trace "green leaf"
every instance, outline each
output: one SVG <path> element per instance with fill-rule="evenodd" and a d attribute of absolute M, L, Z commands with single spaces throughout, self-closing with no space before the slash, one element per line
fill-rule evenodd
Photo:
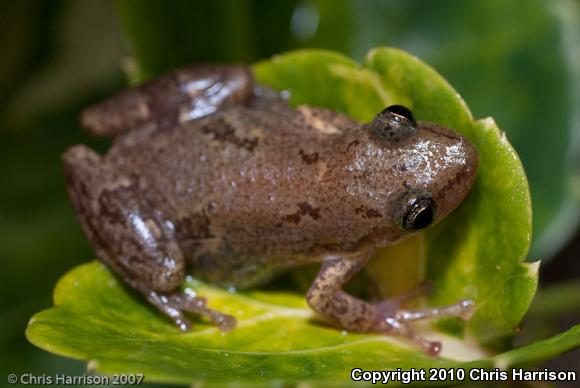
<path fill-rule="evenodd" d="M 195 381 L 349 381 L 350 369 L 355 366 L 365 369 L 408 368 L 493 365 L 494 360 L 481 345 L 503 346 L 501 340 L 512 335 L 529 306 L 537 286 L 537 264 L 523 264 L 530 242 L 531 220 L 530 199 L 525 175 L 518 157 L 492 119 L 474 121 L 462 99 L 435 71 L 411 55 L 395 49 L 381 48 L 370 52 L 363 67 L 342 55 L 328 51 L 310 50 L 292 52 L 255 64 L 254 73 L 259 82 L 290 93 L 292 104 L 310 104 L 342 111 L 359 120 L 369 120 L 387 104 L 404 103 L 411 107 L 419 119 L 435 121 L 465 134 L 476 146 L 480 155 L 480 166 L 475 187 L 464 203 L 445 221 L 410 242 L 382 250 L 373 264 L 377 270 L 370 273 L 383 284 L 404 280 L 397 288 L 411 287 L 422 277 L 434 282 L 436 292 L 427 303 L 437 305 L 468 297 L 477 301 L 477 311 L 464 329 L 460 322 L 451 319 L 421 330 L 429 337 L 443 338 L 444 350 L 442 357 L 433 359 L 389 336 L 347 333 L 322 324 L 306 306 L 303 293 L 258 291 L 231 293 L 191 279 L 184 285 L 209 298 L 210 306 L 238 317 L 239 327 L 231 333 L 223 334 L 209 324 L 199 323 L 191 333 L 182 334 L 162 316 L 124 288 L 97 262 L 77 267 L 61 279 L 55 290 L 54 307 L 34 315 L 27 330 L 27 338 L 38 346 L 55 353 L 91 361 L 89 367 L 103 373 L 137 372 L 146 374 L 148 381 L 188 383 Z M 578 343 L 577 331 L 555 342 L 551 355 Z M 530 360 L 543 360 L 545 353 L 519 349 Z M 502 360 L 508 366 L 519 360 L 519 356 Z M 405 276 L 398 275 L 399 268 L 407 271 Z"/>
<path fill-rule="evenodd" d="M 215 382 L 295 382 L 299 381 L 350 382 L 350 370 L 355 367 L 372 370 L 442 367 L 448 368 L 497 367 L 508 368 L 532 361 L 538 362 L 580 345 L 580 325 L 561 335 L 493 357 L 488 357 L 453 339 L 445 339 L 447 358 L 430 358 L 392 338 L 383 336 L 345 333 L 317 323 L 301 296 L 291 293 L 257 291 L 248 293 L 233 293 L 192 280 L 187 281 L 185 285 L 208 297 L 210 305 L 239 317 L 239 328 L 225 335 L 212 325 L 199 323 L 187 334 L 181 333 L 154 310 L 126 291 L 103 265 L 96 261 L 74 268 L 59 281 L 54 294 L 54 307 L 39 313 L 31 319 L 26 334 L 32 343 L 50 352 L 89 361 L 89 370 L 107 374 L 122 373 L 144 373 L 146 382 L 157 382 L 189 384 L 196 381 Z"/>
<path fill-rule="evenodd" d="M 548 339 L 538 341 L 532 344 L 511 350 L 494 357 L 494 366 L 504 369 L 513 366 L 518 366 L 533 365 L 539 360 L 548 360 L 562 353 L 572 350 L 580 345 L 580 324 L 574 326 L 565 332 Z"/>

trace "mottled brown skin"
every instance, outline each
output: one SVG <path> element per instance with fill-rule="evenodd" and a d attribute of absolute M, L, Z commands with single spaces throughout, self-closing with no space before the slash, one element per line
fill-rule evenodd
<path fill-rule="evenodd" d="M 444 308 L 416 311 L 401 310 L 396 300 L 371 305 L 342 292 L 342 286 L 364 266 L 376 248 L 391 244 L 410 234 L 402 225 L 407 206 L 400 198 L 414 189 L 429 193 L 435 205 L 434 222 L 442 219 L 461 203 L 473 184 L 477 165 L 477 153 L 465 138 L 436 124 L 419 122 L 414 135 L 394 141 L 378 134 L 371 123 L 361 125 L 341 113 L 305 106 L 293 110 L 280 97 L 266 89 L 255 87 L 247 66 L 200 66 L 178 71 L 137 88 L 131 89 L 83 112 L 83 124 L 91 133 L 117 136 L 109 152 L 103 157 L 83 145 L 72 146 L 63 156 L 70 195 L 80 221 L 99 258 L 184 329 L 190 326 L 182 311 L 201 313 L 227 331 L 235 325 L 235 319 L 205 307 L 205 299 L 177 293 L 187 268 L 198 278 L 223 285 L 250 287 L 268 280 L 273 274 L 316 260 L 324 263 L 306 298 L 313 309 L 339 326 L 348 330 L 388 332 L 406 336 L 434 356 L 440 351 L 440 344 L 421 339 L 406 322 L 438 315 L 454 315 L 467 318 L 473 307 L 468 300 Z"/>

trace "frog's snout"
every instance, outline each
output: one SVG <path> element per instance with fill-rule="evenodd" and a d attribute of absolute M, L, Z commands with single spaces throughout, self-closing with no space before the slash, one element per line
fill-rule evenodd
<path fill-rule="evenodd" d="M 478 152 L 476 148 L 466 137 L 460 136 L 465 155 L 465 164 L 463 168 L 466 181 L 464 183 L 468 192 L 470 190 L 474 183 L 477 170 L 479 162 L 479 156 Z"/>
<path fill-rule="evenodd" d="M 431 194 L 437 209 L 435 219 L 441 220 L 458 207 L 471 190 L 474 184 L 479 161 L 478 152 L 475 146 L 465 137 L 452 130 L 433 123 L 420 122 L 420 130 L 414 147 L 426 162 L 419 165 L 415 170 L 416 185 L 426 184 L 422 187 Z"/>
<path fill-rule="evenodd" d="M 434 190 L 438 197 L 438 202 L 441 213 L 439 216 L 444 217 L 458 207 L 469 193 L 474 185 L 479 161 L 479 156 L 476 147 L 465 137 L 455 133 L 456 143 L 447 148 L 447 154 L 452 156 L 448 157 L 447 166 L 447 170 L 444 174 L 446 179 L 442 179 L 439 186 Z"/>

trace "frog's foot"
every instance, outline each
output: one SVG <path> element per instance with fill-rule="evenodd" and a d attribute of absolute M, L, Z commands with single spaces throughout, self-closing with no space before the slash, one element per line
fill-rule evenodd
<path fill-rule="evenodd" d="M 459 317 L 465 320 L 471 316 L 474 310 L 474 303 L 469 300 L 463 300 L 455 304 L 441 307 L 412 310 L 401 309 L 401 304 L 428 291 L 428 287 L 424 286 L 401 296 L 373 304 L 367 303 L 344 292 L 342 288 L 351 277 L 365 265 L 370 255 L 368 253 L 347 257 L 329 257 L 323 263 L 319 273 L 308 293 L 307 298 L 309 305 L 320 314 L 342 328 L 352 331 L 361 332 L 377 332 L 401 336 L 409 340 L 418 346 L 426 353 L 431 356 L 437 356 L 440 352 L 442 346 L 440 342 L 427 340 L 422 337 L 409 326 L 412 321 L 447 316 Z"/>
<path fill-rule="evenodd" d="M 179 328 L 183 331 L 188 331 L 191 326 L 191 321 L 185 316 L 184 312 L 189 312 L 201 315 L 209 320 L 217 326 L 221 330 L 225 332 L 233 330 L 236 325 L 236 319 L 232 316 L 220 312 L 207 307 L 205 298 L 181 293 L 162 294 L 155 292 L 150 292 L 147 297 L 150 303 L 159 309 L 163 313 L 172 319 Z"/>
<path fill-rule="evenodd" d="M 377 319 L 372 325 L 376 331 L 397 334 L 406 338 L 416 344 L 426 353 L 431 356 L 436 356 L 440 353 L 442 345 L 440 341 L 429 341 L 421 336 L 410 327 L 409 323 L 414 321 L 428 319 L 450 316 L 458 317 L 464 320 L 468 320 L 473 314 L 475 305 L 473 301 L 465 299 L 453 304 L 445 306 L 430 308 L 412 310 L 400 309 L 400 302 L 398 298 L 391 300 L 386 300 L 378 304 L 374 305 Z"/>

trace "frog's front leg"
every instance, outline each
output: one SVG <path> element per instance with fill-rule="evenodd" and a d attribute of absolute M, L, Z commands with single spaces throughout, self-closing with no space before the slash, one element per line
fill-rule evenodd
<path fill-rule="evenodd" d="M 203 315 L 224 330 L 232 329 L 235 325 L 235 318 L 207 308 L 204 298 L 180 293 L 178 289 L 184 278 L 185 263 L 182 251 L 174 237 L 174 228 L 170 221 L 164 218 L 139 192 L 138 184 L 133 177 L 127 176 L 117 171 L 91 149 L 81 145 L 72 147 L 63 154 L 69 193 L 81 225 L 100 259 L 127 283 L 140 292 L 156 307 L 171 318 L 182 330 L 187 330 L 191 324 L 182 312 L 187 311 Z"/>
<path fill-rule="evenodd" d="M 308 293 L 307 298 L 309 305 L 316 311 L 339 326 L 348 330 L 359 332 L 379 332 L 399 335 L 408 339 L 420 347 L 423 351 L 431 356 L 437 356 L 441 349 L 441 342 L 429 341 L 419 335 L 410 327 L 409 322 L 417 320 L 443 316 L 457 316 L 467 320 L 473 312 L 473 301 L 463 300 L 454 305 L 418 310 L 405 310 L 400 308 L 400 304 L 407 298 L 401 296 L 375 304 L 368 303 L 354 297 L 342 291 L 342 287 L 365 265 L 371 256 L 369 251 L 355 256 L 331 257 L 325 259 L 317 276 Z"/>
<path fill-rule="evenodd" d="M 173 129 L 180 123 L 186 122 L 212 113 L 227 106 L 248 103 L 253 95 L 254 81 L 249 67 L 242 65 L 197 65 L 176 70 L 158 78 L 121 92 L 98 104 L 84 110 L 81 117 L 82 125 L 93 135 L 116 136 L 135 128 L 153 124 L 162 129 Z"/>

